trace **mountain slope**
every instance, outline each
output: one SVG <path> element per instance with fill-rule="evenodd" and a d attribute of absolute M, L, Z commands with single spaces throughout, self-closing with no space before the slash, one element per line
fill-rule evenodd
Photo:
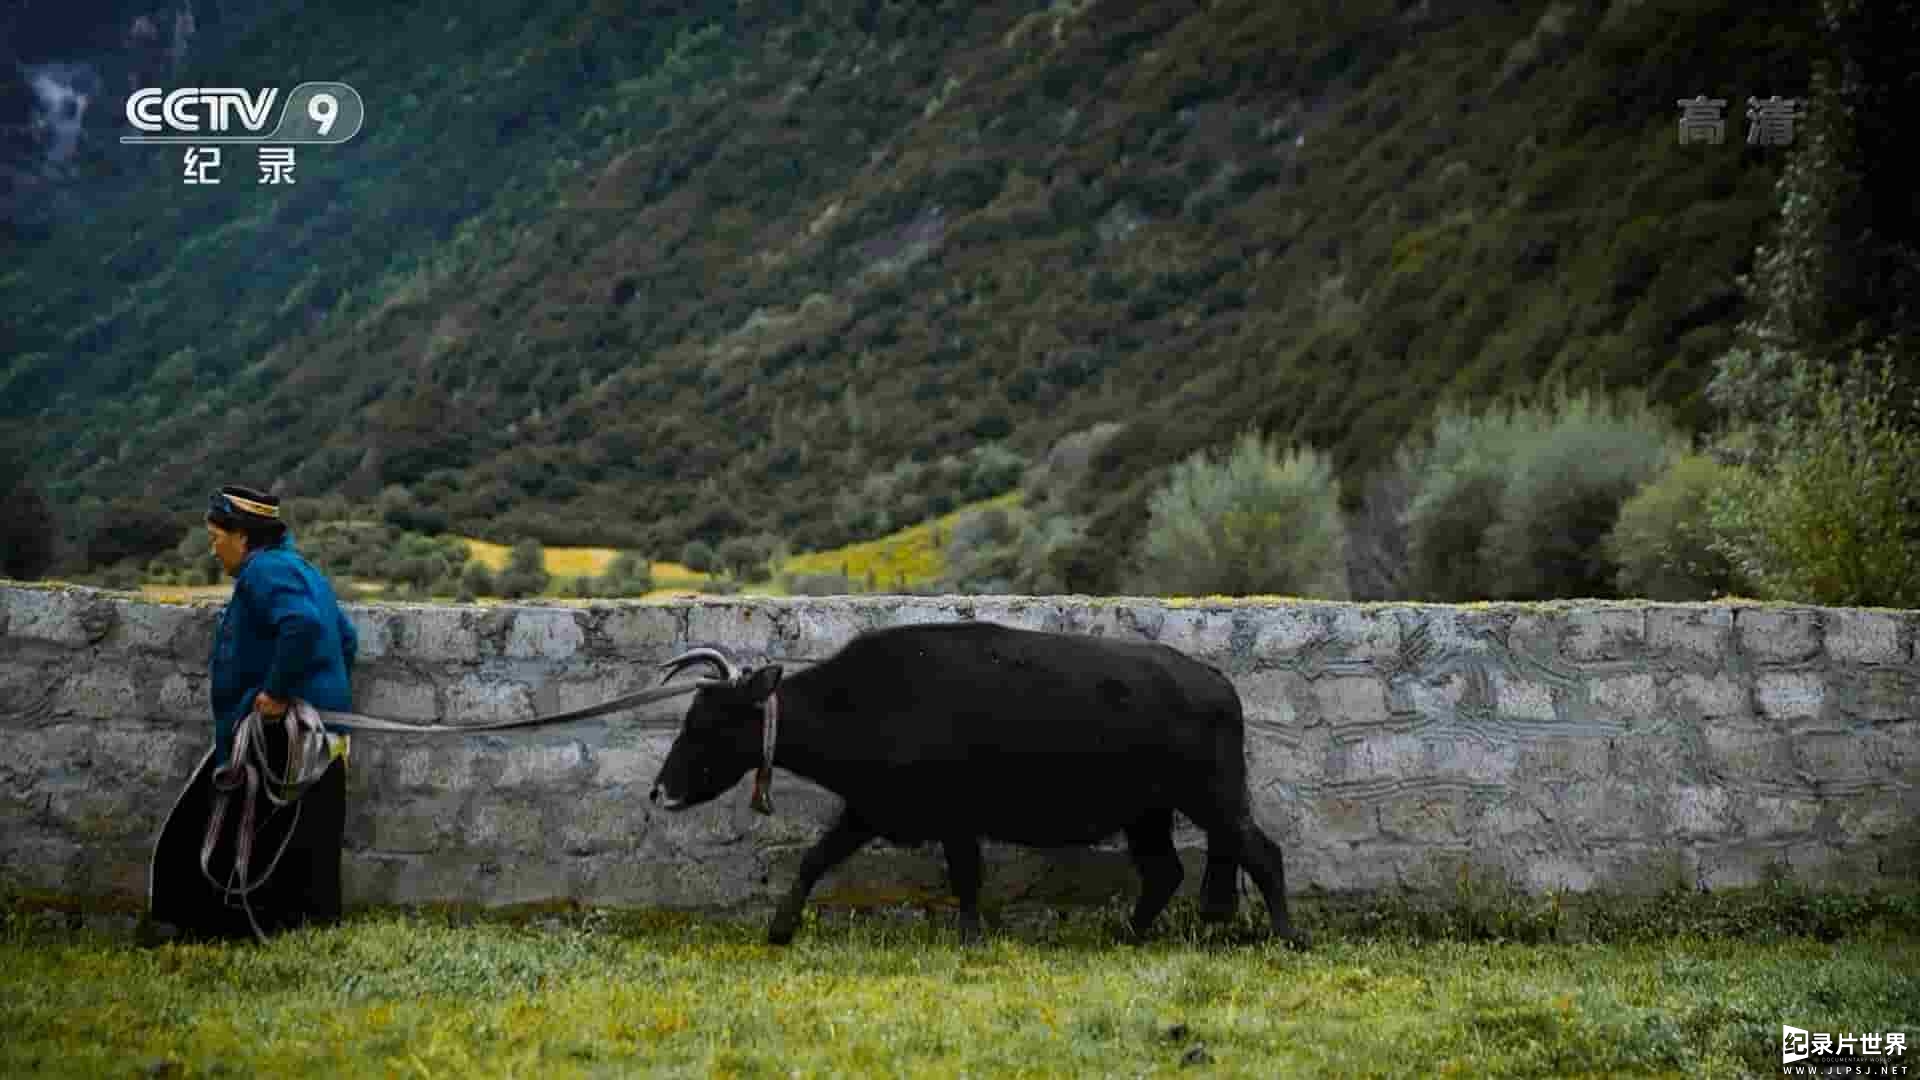
<path fill-rule="evenodd" d="M 222 57 L 220 76 L 266 86 L 287 70 L 353 82 L 369 101 L 369 130 L 349 146 L 304 155 L 296 190 L 182 188 L 173 158 L 153 158 L 151 191 L 92 225 L 59 229 L 0 281 L 0 299 L 23 344 L 0 375 L 0 408 L 40 426 L 57 497 L 135 484 L 178 501 L 237 471 L 302 492 L 372 493 L 393 484 L 464 532 L 674 551 L 682 540 L 769 530 L 806 549 L 874 535 L 873 504 L 920 505 L 933 483 L 948 505 L 1000 491 L 1013 475 L 980 448 L 1003 443 L 1027 455 L 1097 421 L 1125 421 L 1079 501 L 1115 554 L 1137 529 L 1145 494 L 1163 465 L 1251 425 L 1332 448 L 1349 481 L 1380 461 L 1440 398 L 1526 391 L 1548 378 L 1645 387 L 1692 423 L 1706 420 L 1699 389 L 1744 308 L 1734 283 L 1767 233 L 1783 149 L 1743 145 L 1746 96 L 1805 96 L 1812 16 L 1790 4 L 1616 2 L 1611 9 L 1454 3 L 968 4 L 918 4 L 466 4 L 280 26 Z M 1679 146 L 1677 98 L 1729 98 L 1726 144 Z"/>

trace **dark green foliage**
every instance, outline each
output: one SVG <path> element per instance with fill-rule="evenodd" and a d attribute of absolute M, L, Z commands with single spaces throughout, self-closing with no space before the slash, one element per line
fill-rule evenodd
<path fill-rule="evenodd" d="M 131 560 L 142 563 L 154 556 L 171 550 L 177 542 L 183 525 L 182 518 L 151 501 L 132 497 L 120 497 L 107 502 L 93 515 L 91 527 L 85 543 L 86 562 L 93 566 L 105 566 Z"/>
<path fill-rule="evenodd" d="M 770 564 L 778 549 L 778 539 L 765 535 L 731 537 L 716 549 L 716 566 L 733 577 L 749 583 L 766 581 L 772 573 Z"/>
<path fill-rule="evenodd" d="M 544 566 L 544 546 L 537 540 L 529 538 L 518 541 L 513 545 L 507 567 L 499 573 L 496 583 L 497 591 L 503 598 L 514 599 L 538 595 L 546 590 L 551 579 Z"/>
<path fill-rule="evenodd" d="M 493 574 L 485 564 L 477 560 L 467 562 L 460 575 L 458 597 L 464 602 L 470 602 L 477 597 L 482 596 L 495 595 L 496 585 Z"/>
<path fill-rule="evenodd" d="M 1444 409 L 1428 439 L 1404 452 L 1397 468 L 1413 480 L 1405 517 L 1408 563 L 1406 586 L 1413 598 L 1449 601 L 1613 596 L 1617 569 L 1603 544 L 1624 503 L 1682 447 L 1677 436 L 1663 419 L 1643 405 L 1579 395 L 1558 397 L 1550 406 L 1521 405 L 1479 411 Z"/>
<path fill-rule="evenodd" d="M 60 527 L 51 507 L 29 475 L 24 456 L 7 448 L 0 448 L 0 577 L 22 580 L 36 580 L 53 568 Z"/>
<path fill-rule="evenodd" d="M 609 597 L 628 597 L 641 596 L 654 588 L 650 559 L 631 551 L 622 551 L 611 563 L 599 579 L 593 581 L 594 595 Z"/>
<path fill-rule="evenodd" d="M 1704 600 L 1743 592 L 1739 577 L 1725 553 L 1717 548 L 1709 510 L 1714 493 L 1728 490 L 1738 479 L 1735 468 L 1704 454 L 1685 454 L 1672 459 L 1662 473 L 1622 504 L 1619 518 L 1606 543 L 1607 555 L 1617 567 L 1616 582 L 1621 595 L 1663 601 Z"/>
<path fill-rule="evenodd" d="M 713 548 L 703 541 L 692 541 L 683 546 L 680 558 L 681 563 L 690 569 L 700 573 L 712 573 L 717 567 L 716 555 Z"/>
<path fill-rule="evenodd" d="M 1789 415 L 1771 435 L 1772 452 L 1711 493 L 1710 512 L 1718 547 L 1763 598 L 1832 605 L 1920 607 L 1920 431 L 1900 423 L 1915 405 L 1888 360 L 1871 379 L 1825 373 L 1812 377 L 1812 417 Z"/>
<path fill-rule="evenodd" d="M 1175 467 L 1163 488 L 1154 494 L 1131 591 L 1151 595 L 1244 595 L 1265 594 L 1332 599 L 1347 598 L 1345 527 L 1339 511 L 1339 490 L 1326 457 L 1310 448 L 1289 448 L 1284 454 L 1256 435 L 1248 433 L 1221 456 L 1197 455 Z"/>

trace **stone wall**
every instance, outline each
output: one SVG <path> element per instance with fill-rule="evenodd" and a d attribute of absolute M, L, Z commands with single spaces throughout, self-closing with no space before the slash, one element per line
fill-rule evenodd
<path fill-rule="evenodd" d="M 1762 606 L 1604 604 L 1476 606 L 1233 603 L 1199 606 L 1123 600 L 892 597 L 777 601 L 753 599 L 563 607 L 353 606 L 363 643 L 355 690 L 363 712 L 477 722 L 593 703 L 652 683 L 656 663 L 692 644 L 717 643 L 749 661 L 818 662 L 866 627 L 960 618 L 1163 641 L 1223 668 L 1244 696 L 1256 815 L 1287 851 L 1289 886 L 1298 893 L 1453 889 L 1464 871 L 1535 892 L 1742 886 L 1776 873 L 1825 889 L 1914 882 L 1920 871 L 1920 613 Z M 675 817 L 654 810 L 645 798 L 685 699 L 606 719 L 492 736 L 357 735 L 353 744 L 346 860 L 348 903 L 579 901 L 630 906 L 755 907 L 774 897 L 836 805 L 831 796 L 783 772 L 775 781 L 776 816 L 764 819 L 745 808 L 746 784 L 716 804 Z M 80 588 L 0 587 L 0 886 L 93 901 L 143 896 L 151 837 L 209 740 L 205 664 L 217 607 L 153 604 Z M 1135 888 L 1123 854 L 1114 846 L 1082 853 L 989 848 L 987 900 L 1098 899 Z M 939 851 L 873 847 L 826 880 L 817 896 L 847 900 L 943 894 Z M 1198 883 L 1202 836 L 1182 827 L 1189 893 Z"/>

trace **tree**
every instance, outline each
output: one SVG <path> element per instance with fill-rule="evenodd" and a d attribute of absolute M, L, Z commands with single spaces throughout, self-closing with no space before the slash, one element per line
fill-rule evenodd
<path fill-rule="evenodd" d="M 1166 484 L 1150 498 L 1150 516 L 1140 551 L 1136 587 L 1147 594 L 1242 595 L 1262 593 L 1338 598 L 1347 596 L 1344 525 L 1339 512 L 1338 488 L 1329 459 L 1311 448 L 1289 448 L 1283 455 L 1256 434 L 1243 434 L 1223 461 L 1213 461 L 1203 451 L 1176 465 Z"/>
<path fill-rule="evenodd" d="M 1911 104 L 1920 88 L 1920 66 L 1913 62 L 1920 29 L 1920 0 L 1823 0 L 1824 54 L 1814 58 L 1812 92 L 1776 191 L 1782 209 L 1775 242 L 1757 251 L 1754 272 L 1743 283 L 1757 314 L 1741 328 L 1741 344 L 1721 357 L 1708 394 L 1734 424 L 1770 425 L 1787 411 L 1809 418 L 1814 410 L 1820 370 L 1846 370 L 1855 355 L 1891 354 L 1899 364 L 1897 376 L 1909 389 L 1920 385 L 1920 215 L 1900 162 L 1920 130 Z M 1920 424 L 1920 416 L 1906 416 L 1906 426 Z"/>
<path fill-rule="evenodd" d="M 501 595 L 512 599 L 541 594 L 547 587 L 551 578 L 544 565 L 544 549 L 538 540 L 528 538 L 517 542 L 512 548 L 508 565 L 498 577 L 497 586 Z"/>

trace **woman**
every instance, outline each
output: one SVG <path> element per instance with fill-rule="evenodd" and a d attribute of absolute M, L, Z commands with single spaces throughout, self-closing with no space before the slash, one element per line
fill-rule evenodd
<path fill-rule="evenodd" d="M 288 710 L 297 699 L 317 709 L 350 710 L 350 679 L 358 637 L 325 576 L 298 554 L 283 520 L 278 496 L 229 485 L 211 497 L 206 521 L 212 552 L 234 581 L 231 598 L 221 614 L 209 665 L 214 742 L 163 826 L 150 871 L 149 921 L 143 936 L 152 941 L 166 923 L 193 937 L 259 936 L 304 923 L 332 923 L 341 911 L 340 858 L 345 811 L 346 735 L 314 732 L 299 744 L 309 755 L 305 767 L 289 763 Z M 317 782 L 283 805 L 268 796 L 289 794 L 270 779 L 308 777 L 321 769 Z"/>

